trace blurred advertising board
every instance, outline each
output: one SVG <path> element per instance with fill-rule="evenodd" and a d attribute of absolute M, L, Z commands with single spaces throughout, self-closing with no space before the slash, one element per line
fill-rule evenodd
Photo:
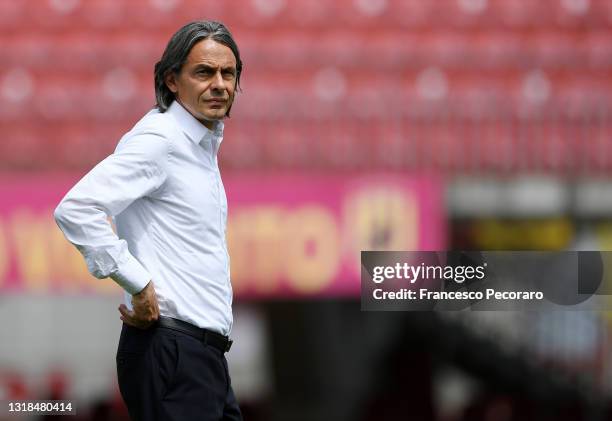
<path fill-rule="evenodd" d="M 449 226 L 451 244 L 451 248 L 457 250 L 563 250 L 571 248 L 576 235 L 577 229 L 575 221 L 567 216 L 553 216 L 537 218 L 509 218 L 491 217 L 452 219 Z"/>
<path fill-rule="evenodd" d="M 228 242 L 230 250 L 232 281 L 236 295 L 242 298 L 308 296 L 358 296 L 360 291 L 360 250 L 445 250 L 447 237 L 442 182 L 431 177 L 381 174 L 377 175 L 338 175 L 233 173 L 223 177 L 229 201 Z M 89 275 L 81 256 L 63 237 L 52 217 L 53 210 L 62 197 L 78 179 L 80 175 L 5 175 L 0 178 L 0 288 L 3 293 L 90 293 L 115 294 L 120 290 L 111 280 L 98 280 Z"/>

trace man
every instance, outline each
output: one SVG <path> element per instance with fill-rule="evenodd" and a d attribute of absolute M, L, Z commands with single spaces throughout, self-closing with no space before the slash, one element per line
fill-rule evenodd
<path fill-rule="evenodd" d="M 237 46 L 227 28 L 221 22 L 190 22 L 173 35 L 155 69 L 156 108 L 144 116 L 120 141 L 114 153 L 96 166 L 68 192 L 55 211 L 55 219 L 67 238 L 83 255 L 92 274 L 99 278 L 110 277 L 125 290 L 125 303 L 118 307 L 123 325 L 117 355 L 117 367 L 120 390 L 133 421 L 241 420 L 241 415 L 232 390 L 224 354 L 232 344 L 228 337 L 232 326 L 232 297 L 226 239 L 227 202 L 217 163 L 217 154 L 223 135 L 223 118 L 229 114 L 240 79 L 242 64 Z M 108 220 L 108 215 L 115 219 L 116 235 Z"/>

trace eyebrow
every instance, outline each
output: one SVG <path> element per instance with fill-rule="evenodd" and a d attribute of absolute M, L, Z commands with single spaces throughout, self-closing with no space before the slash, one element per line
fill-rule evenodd
<path fill-rule="evenodd" d="M 199 70 L 203 69 L 204 70 L 213 71 L 217 69 L 215 68 L 217 67 L 206 64 L 200 63 L 195 66 L 195 70 Z M 233 66 L 227 66 L 225 67 L 221 67 L 222 72 L 223 71 L 229 71 L 236 72 L 236 68 Z"/>

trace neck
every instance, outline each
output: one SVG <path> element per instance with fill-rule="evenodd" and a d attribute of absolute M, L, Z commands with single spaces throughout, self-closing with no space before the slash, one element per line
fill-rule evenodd
<path fill-rule="evenodd" d="M 207 128 L 212 131 L 215 129 L 217 123 L 216 121 L 206 120 L 197 120 L 199 121 Z"/>

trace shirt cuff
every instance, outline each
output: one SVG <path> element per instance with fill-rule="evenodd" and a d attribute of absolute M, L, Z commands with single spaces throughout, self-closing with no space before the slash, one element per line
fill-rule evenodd
<path fill-rule="evenodd" d="M 127 260 L 118 265 L 118 270 L 109 276 L 122 287 L 126 291 L 130 294 L 133 295 L 143 290 L 151 280 L 151 276 L 147 270 L 131 255 L 129 255 Z"/>

